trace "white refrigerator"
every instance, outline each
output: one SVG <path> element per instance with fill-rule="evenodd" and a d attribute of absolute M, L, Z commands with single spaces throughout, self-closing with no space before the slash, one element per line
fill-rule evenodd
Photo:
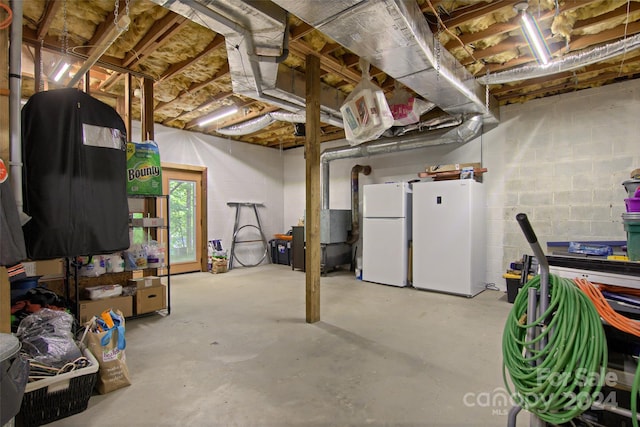
<path fill-rule="evenodd" d="M 402 287 L 408 285 L 407 275 L 408 267 L 408 248 L 411 235 L 411 196 L 409 184 L 405 182 L 363 185 L 362 276 L 364 281 Z"/>
<path fill-rule="evenodd" d="M 413 287 L 473 297 L 485 289 L 486 251 L 486 233 L 484 188 L 482 184 L 470 179 L 413 183 Z"/>

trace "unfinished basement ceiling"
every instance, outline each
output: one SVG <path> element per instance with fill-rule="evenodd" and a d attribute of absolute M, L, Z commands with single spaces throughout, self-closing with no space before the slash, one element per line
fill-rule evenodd
<path fill-rule="evenodd" d="M 298 136 L 294 124 L 274 114 L 265 127 L 246 125 L 270 113 L 282 110 L 282 105 L 236 92 L 223 31 L 217 32 L 205 21 L 164 8 L 174 2 L 141 0 L 24 0 L 23 5 L 23 98 L 35 93 L 35 62 L 41 63 L 41 90 L 64 86 L 92 52 L 105 44 L 105 35 L 114 27 L 114 10 L 121 17 L 128 13 L 132 24 L 107 50 L 90 72 L 90 94 L 115 107 L 124 99 L 124 71 L 131 71 L 134 75 L 132 92 L 138 94 L 144 77 L 154 80 L 154 121 L 172 127 L 195 131 L 265 146 L 284 149 L 304 145 L 304 136 Z M 568 72 L 559 67 L 550 75 L 532 77 L 514 72 L 509 83 L 489 84 L 489 93 L 501 106 L 640 77 L 640 50 L 637 43 L 619 49 L 617 56 L 602 60 L 596 48 L 631 39 L 640 32 L 640 2 L 621 0 L 530 0 L 529 11 L 537 19 L 554 58 L 561 60 L 577 54 L 592 60 Z M 513 0 L 485 1 L 425 0 L 382 0 L 373 2 L 316 0 L 312 5 L 329 15 L 332 8 L 341 12 L 340 4 L 355 8 L 374 4 L 379 8 L 398 6 L 402 9 L 415 10 L 440 43 L 433 43 L 435 52 L 448 51 L 477 83 L 523 67 L 538 68 L 521 31 Z M 331 38 L 321 31 L 331 29 L 327 22 L 315 23 L 305 15 L 306 22 L 289 10 L 282 32 L 288 31 L 288 56 L 278 66 L 278 80 L 291 79 L 291 88 L 304 79 L 306 54 L 320 56 L 323 86 L 337 102 L 349 94 L 360 79 L 359 55 L 333 40 L 344 41 L 340 34 Z M 405 88 L 389 74 L 412 86 L 406 89 L 415 94 L 420 82 L 400 78 L 397 72 L 371 66 L 371 74 L 390 99 L 397 87 Z M 285 0 L 256 2 L 235 0 L 217 1 L 198 0 L 199 6 L 223 7 L 233 4 L 258 5 L 262 8 L 299 8 L 299 3 Z M 233 103 L 239 107 L 239 112 L 207 127 L 199 126 L 197 120 Z M 336 123 L 326 120 L 322 125 L 322 142 L 344 138 L 344 132 Z M 74 62 L 69 73 L 56 84 L 51 76 L 63 56 Z M 240 135 L 225 135 L 219 129 L 245 125 L 251 133 Z M 440 106 L 422 116 L 424 122 L 446 114 L 446 106 Z M 133 119 L 140 119 L 140 99 L 133 97 Z M 385 32 L 371 27 L 369 37 L 384 39 Z M 394 58 L 382 58 L 378 64 L 392 63 Z M 429 93 L 418 93 L 419 97 L 431 101 Z M 41 49 L 40 61 L 36 52 Z"/>

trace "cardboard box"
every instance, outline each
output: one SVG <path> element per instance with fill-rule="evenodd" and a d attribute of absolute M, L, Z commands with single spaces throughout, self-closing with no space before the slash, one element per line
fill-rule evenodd
<path fill-rule="evenodd" d="M 83 324 L 89 321 L 94 316 L 99 315 L 104 311 L 108 309 L 119 309 L 125 317 L 129 317 L 133 315 L 133 298 L 130 296 L 119 296 L 121 297 L 108 298 L 97 300 L 81 300 L 80 303 L 79 323 Z"/>
<path fill-rule="evenodd" d="M 139 289 L 147 288 L 149 287 L 162 285 L 160 278 L 156 276 L 144 276 L 146 277 L 134 278 L 127 280 L 127 286 L 133 286 Z"/>
<path fill-rule="evenodd" d="M 460 164 L 455 164 L 433 165 L 426 168 L 426 172 L 434 173 L 437 172 L 460 171 L 466 167 L 477 168 L 481 168 L 481 163 L 458 163 Z"/>
<path fill-rule="evenodd" d="M 53 259 L 51 260 L 43 260 L 27 262 L 22 263 L 25 269 L 27 276 L 64 276 L 64 267 L 62 259 Z"/>
<path fill-rule="evenodd" d="M 150 286 L 152 287 L 138 289 L 135 296 L 135 314 L 141 314 L 148 313 L 167 308 L 166 307 L 166 287 L 163 285 Z"/>
<path fill-rule="evenodd" d="M 164 226 L 164 218 L 146 217 L 142 218 L 133 218 L 131 221 L 131 225 L 135 227 L 159 227 Z"/>

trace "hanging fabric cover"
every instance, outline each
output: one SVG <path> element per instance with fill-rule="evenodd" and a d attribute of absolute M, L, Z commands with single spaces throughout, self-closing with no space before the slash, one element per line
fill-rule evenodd
<path fill-rule="evenodd" d="M 24 211 L 33 218 L 23 226 L 28 255 L 32 260 L 108 253 L 129 248 L 128 217 L 128 205 L 126 191 L 126 130 L 122 119 L 112 107 L 74 88 L 69 88 L 37 93 L 31 97 L 22 110 L 23 176 Z"/>

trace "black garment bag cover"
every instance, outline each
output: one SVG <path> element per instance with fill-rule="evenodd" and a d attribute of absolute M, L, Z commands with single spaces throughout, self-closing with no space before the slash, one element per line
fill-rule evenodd
<path fill-rule="evenodd" d="M 33 218 L 23 226 L 28 255 L 32 260 L 108 253 L 129 248 L 128 209 L 126 189 L 126 130 L 123 121 L 113 108 L 81 91 L 71 88 L 35 93 L 22 109 L 23 175 L 24 211 Z"/>

